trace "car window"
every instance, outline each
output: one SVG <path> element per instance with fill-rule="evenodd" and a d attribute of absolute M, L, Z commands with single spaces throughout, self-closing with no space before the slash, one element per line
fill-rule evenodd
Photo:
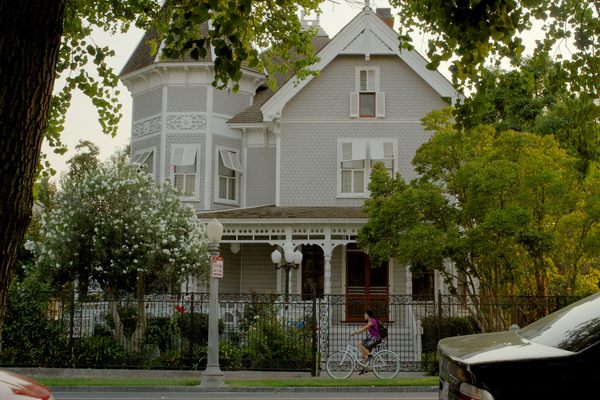
<path fill-rule="evenodd" d="M 518 334 L 524 338 L 540 344 L 575 352 L 580 351 L 595 343 L 600 341 L 600 293 L 588 297 L 543 318 L 519 330 Z"/>

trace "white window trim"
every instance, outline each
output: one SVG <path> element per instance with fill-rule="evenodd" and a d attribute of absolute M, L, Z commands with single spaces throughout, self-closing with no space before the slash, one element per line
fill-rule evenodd
<path fill-rule="evenodd" d="M 156 166 L 157 158 L 156 151 L 156 147 L 150 147 L 146 148 L 140 149 L 133 153 L 129 161 L 130 164 L 133 164 L 136 157 L 143 155 L 144 153 L 148 153 L 141 159 L 135 161 L 136 164 L 141 165 L 146 161 L 151 154 L 153 155 L 152 169 L 149 174 L 152 176 L 153 180 L 155 179 Z"/>
<path fill-rule="evenodd" d="M 241 175 L 242 171 L 234 168 L 230 168 L 226 165 L 226 167 L 234 171 L 235 179 L 236 196 L 234 200 L 219 198 L 220 189 L 219 162 L 222 156 L 222 152 L 230 152 L 238 155 L 238 160 L 241 155 L 241 150 L 239 149 L 217 145 L 215 153 L 214 172 L 213 176 L 214 186 L 214 202 L 220 204 L 235 205 L 239 206 L 241 197 Z M 240 165 L 241 167 L 241 160 Z"/>
<path fill-rule="evenodd" d="M 183 148 L 184 152 L 182 156 L 182 161 L 191 157 L 193 152 L 195 154 L 196 162 L 196 168 L 194 181 L 196 196 L 188 196 L 182 195 L 177 197 L 183 201 L 199 201 L 200 197 L 200 153 L 200 145 L 193 144 L 174 143 L 170 145 L 169 160 L 169 179 L 173 187 L 175 186 L 174 175 L 175 174 L 174 169 L 175 165 L 173 162 L 173 154 L 175 149 L 179 148 Z M 191 165 L 189 164 L 178 164 L 181 165 Z"/>
<path fill-rule="evenodd" d="M 355 66 L 355 91 L 350 93 L 350 109 L 349 114 L 350 118 L 385 118 L 385 92 L 380 91 L 380 66 Z M 374 115 L 361 117 L 360 114 L 360 92 L 371 93 L 375 93 L 375 104 Z M 362 71 L 374 71 L 374 81 L 372 90 L 361 90 L 360 83 L 360 76 Z"/>
<path fill-rule="evenodd" d="M 394 155 L 393 172 L 394 176 L 398 171 L 398 141 L 394 138 L 372 138 L 367 139 L 359 138 L 338 138 L 337 145 L 337 166 L 336 170 L 337 182 L 337 198 L 368 198 L 370 195 L 368 188 L 370 182 L 371 168 L 371 143 L 386 142 L 392 142 L 393 144 Z M 364 174 L 365 172 L 364 183 L 364 191 L 360 193 L 350 193 L 342 192 L 342 170 L 341 165 L 342 159 L 342 144 L 351 142 L 353 143 L 362 142 L 366 144 L 366 152 Z"/>

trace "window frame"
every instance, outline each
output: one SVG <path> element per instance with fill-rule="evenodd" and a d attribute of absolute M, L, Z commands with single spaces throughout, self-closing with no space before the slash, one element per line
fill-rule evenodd
<path fill-rule="evenodd" d="M 214 187 L 214 202 L 219 204 L 236 205 L 240 204 L 241 177 L 243 166 L 240 158 L 241 154 L 241 149 L 231 147 L 221 146 L 217 145 L 215 148 Z M 219 167 L 222 159 L 224 167 L 234 172 L 234 177 L 228 177 L 224 176 L 227 180 L 234 179 L 234 185 L 235 195 L 233 199 L 223 198 L 220 197 L 221 181 L 221 177 Z M 225 152 L 233 153 L 238 155 L 239 171 L 235 168 L 229 168 L 222 155 Z M 230 166 L 235 167 L 232 159 Z"/>
<path fill-rule="evenodd" d="M 393 149 L 393 158 L 391 158 L 393 163 L 391 172 L 394 177 L 398 170 L 398 141 L 394 138 L 375 138 L 371 139 L 355 138 L 339 138 L 337 145 L 337 166 L 336 170 L 337 182 L 336 198 L 366 198 L 370 196 L 368 185 L 370 181 L 370 176 L 372 172 L 372 167 L 371 163 L 374 159 L 378 161 L 383 159 L 378 158 L 376 159 L 372 158 L 373 143 L 382 143 L 385 150 L 385 143 L 392 143 Z M 363 173 L 363 191 L 359 192 L 342 192 L 343 171 L 346 169 L 342 167 L 342 162 L 347 160 L 342 160 L 343 145 L 346 143 L 364 143 L 365 153 Z"/>
<path fill-rule="evenodd" d="M 378 106 L 380 82 L 380 67 L 376 66 L 356 66 L 355 73 L 355 89 L 358 99 L 358 111 L 357 118 L 378 118 Z M 367 96 L 372 99 L 372 112 L 363 113 L 363 98 Z M 366 73 L 366 78 L 364 81 L 367 86 L 363 88 L 363 81 L 362 76 L 363 72 Z M 373 73 L 371 77 L 369 73 Z"/>
<path fill-rule="evenodd" d="M 172 186 L 176 189 L 175 180 L 177 175 L 181 175 L 184 176 L 184 182 L 183 186 L 185 187 L 188 179 L 193 175 L 194 189 L 195 194 L 191 196 L 184 194 L 177 194 L 180 199 L 184 201 L 189 201 L 193 200 L 198 201 L 200 198 L 200 187 L 199 183 L 200 173 L 199 174 L 200 166 L 200 162 L 199 158 L 200 154 L 200 146 L 196 144 L 189 144 L 175 143 L 170 145 L 169 172 L 169 177 Z M 181 164 L 177 165 L 173 163 L 175 149 L 183 149 L 184 151 L 182 158 L 185 157 L 185 149 L 190 149 L 194 150 L 195 164 L 195 172 L 177 172 L 175 168 L 194 164 Z"/>
<path fill-rule="evenodd" d="M 147 165 L 146 162 L 151 155 L 152 157 L 152 164 L 151 171 L 148 171 L 148 174 L 152 176 L 153 179 L 155 179 L 156 165 L 156 147 L 151 147 L 139 149 L 133 152 L 129 160 L 129 164 L 138 164 L 138 170 L 140 170 L 143 165 Z M 135 158 L 143 155 L 144 153 L 148 153 L 140 163 L 138 160 L 134 161 Z"/>

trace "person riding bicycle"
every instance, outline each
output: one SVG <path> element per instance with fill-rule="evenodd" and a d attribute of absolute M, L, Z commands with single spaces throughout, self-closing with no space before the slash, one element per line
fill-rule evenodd
<path fill-rule="evenodd" d="M 363 332 L 368 332 L 367 337 L 363 340 L 358 342 L 358 347 L 361 353 L 363 358 L 363 362 L 367 362 L 368 358 L 371 357 L 371 350 L 381 342 L 381 338 L 379 332 L 379 325 L 377 320 L 374 316 L 374 314 L 371 310 L 367 310 L 364 314 L 364 320 L 367 321 L 366 325 L 352 332 L 349 336 L 353 336 Z"/>

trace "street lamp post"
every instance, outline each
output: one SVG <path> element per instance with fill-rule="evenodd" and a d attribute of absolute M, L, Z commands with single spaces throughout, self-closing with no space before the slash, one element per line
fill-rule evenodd
<path fill-rule="evenodd" d="M 289 274 L 292 269 L 297 270 L 302 262 L 303 254 L 298 250 L 294 250 L 294 246 L 291 242 L 286 242 L 283 246 L 283 253 L 284 261 L 282 264 L 282 253 L 276 248 L 271 255 L 271 258 L 274 265 L 275 269 L 279 269 L 283 268 L 286 272 L 285 291 L 285 302 L 287 307 L 289 296 Z"/>
<path fill-rule="evenodd" d="M 224 376 L 219 366 L 219 352 L 218 333 L 219 311 L 218 305 L 219 283 L 219 278 L 213 276 L 212 265 L 211 266 L 209 305 L 209 324 L 207 365 L 205 371 L 202 373 L 201 386 L 208 387 L 220 387 L 224 386 Z M 214 219 L 207 225 L 208 250 L 211 256 L 211 265 L 213 257 L 217 257 L 221 254 L 219 245 L 223 234 L 223 226 L 218 220 Z"/>

